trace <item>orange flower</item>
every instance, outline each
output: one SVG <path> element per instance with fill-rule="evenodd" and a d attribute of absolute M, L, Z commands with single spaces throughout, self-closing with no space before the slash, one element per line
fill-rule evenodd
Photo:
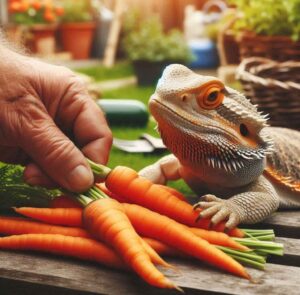
<path fill-rule="evenodd" d="M 36 11 L 37 9 L 37 11 L 41 9 L 42 3 L 41 5 L 41 1 L 37 0 L 32 2 L 32 6 Z"/>
<path fill-rule="evenodd" d="M 12 13 L 20 12 L 21 10 L 21 3 L 19 2 L 11 2 L 9 5 L 9 11 Z"/>
<path fill-rule="evenodd" d="M 20 12 L 24 12 L 28 10 L 30 5 L 29 6 L 29 1 L 25 0 L 22 0 L 20 3 Z"/>
<path fill-rule="evenodd" d="M 54 22 L 55 20 L 56 19 L 54 14 L 52 10 L 47 10 L 49 9 L 45 10 L 44 17 L 44 19 L 48 22 Z"/>
<path fill-rule="evenodd" d="M 62 16 L 64 13 L 64 8 L 62 7 L 56 7 L 55 10 L 56 15 L 58 16 Z"/>

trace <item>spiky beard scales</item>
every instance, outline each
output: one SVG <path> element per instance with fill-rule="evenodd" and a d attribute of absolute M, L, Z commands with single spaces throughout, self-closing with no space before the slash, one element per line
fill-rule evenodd
<path fill-rule="evenodd" d="M 208 166 L 214 169 L 222 169 L 227 172 L 231 173 L 235 173 L 249 165 L 250 162 L 264 159 L 268 150 L 268 143 L 263 143 L 256 149 L 239 146 L 231 143 L 219 134 L 212 134 L 204 133 L 200 134 L 190 131 L 192 130 L 178 125 L 174 129 L 174 123 L 176 122 L 168 123 L 164 117 L 164 122 L 160 122 L 163 126 L 158 125 L 158 129 L 165 144 L 172 153 L 179 159 L 182 164 L 192 167 Z"/>

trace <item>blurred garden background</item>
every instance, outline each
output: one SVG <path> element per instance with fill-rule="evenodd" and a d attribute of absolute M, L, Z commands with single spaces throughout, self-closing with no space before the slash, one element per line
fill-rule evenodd
<path fill-rule="evenodd" d="M 201 74 L 217 76 L 227 84 L 242 91 L 263 111 L 270 114 L 270 125 L 300 129 L 300 0 L 162 0 L 151 0 L 145 1 L 129 0 L 0 0 L 0 22 L 7 39 L 30 54 L 52 63 L 64 65 L 74 70 L 85 80 L 91 95 L 105 112 L 116 139 L 136 140 L 144 133 L 159 137 L 154 129 L 155 123 L 148 112 L 147 103 L 164 68 L 171 63 L 183 63 Z M 114 146 L 110 158 L 110 166 L 127 165 L 139 170 L 168 152 L 167 151 L 145 152 L 125 152 Z M 180 181 L 172 184 L 184 192 L 189 192 L 188 188 Z"/>

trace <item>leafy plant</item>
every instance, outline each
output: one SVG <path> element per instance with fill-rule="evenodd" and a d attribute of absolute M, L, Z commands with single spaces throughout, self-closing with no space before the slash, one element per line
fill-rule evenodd
<path fill-rule="evenodd" d="M 234 29 L 239 31 L 243 30 L 252 31 L 261 35 L 284 35 L 289 36 L 294 40 L 300 40 L 300 0 L 259 0 L 230 0 L 230 3 L 235 5 L 242 14 L 242 17 L 237 20 L 234 25 Z"/>
<path fill-rule="evenodd" d="M 62 21 L 66 23 L 73 22 L 88 22 L 93 20 L 92 5 L 91 7 L 90 1 L 86 0 L 75 0 L 77 1 L 71 0 L 64 0 L 63 3 L 64 8 L 65 12 Z"/>
<path fill-rule="evenodd" d="M 62 192 L 58 190 L 51 190 L 44 188 L 36 186 L 31 186 L 25 183 L 23 179 L 23 172 L 24 168 L 22 166 L 16 165 L 7 164 L 0 162 L 0 209 L 7 208 L 14 206 L 36 206 L 40 207 L 47 206 L 50 201 L 56 197 L 62 194 Z"/>
<path fill-rule="evenodd" d="M 175 29 L 170 31 L 169 33 L 164 33 L 162 25 L 157 16 L 151 17 L 145 20 L 144 21 L 138 13 L 134 12 L 127 15 L 124 26 L 124 36 L 122 40 L 122 46 L 127 55 L 130 60 L 135 61 L 140 60 L 157 62 L 164 61 L 176 61 L 187 62 L 191 60 L 191 53 L 180 31 Z"/>

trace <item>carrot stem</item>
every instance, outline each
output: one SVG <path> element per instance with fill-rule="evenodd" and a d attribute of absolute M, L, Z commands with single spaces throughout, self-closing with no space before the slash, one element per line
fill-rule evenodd
<path fill-rule="evenodd" d="M 283 249 L 283 244 L 279 243 L 272 242 L 266 241 L 257 241 L 245 238 L 232 238 L 236 241 L 244 245 L 256 248 L 257 247 L 262 248 L 273 249 Z"/>
<path fill-rule="evenodd" d="M 231 254 L 230 256 L 236 260 L 242 263 L 243 264 L 245 264 L 256 268 L 262 270 L 264 270 L 264 264 L 254 261 L 254 260 L 243 257 L 237 255 Z"/>
<path fill-rule="evenodd" d="M 231 249 L 226 247 L 220 246 L 215 246 L 220 249 L 227 254 L 231 256 L 231 255 L 235 255 L 241 257 L 247 258 L 261 263 L 265 263 L 267 261 L 264 258 L 252 252 L 253 253 L 246 253 L 242 251 L 236 250 Z"/>
<path fill-rule="evenodd" d="M 86 158 L 94 174 L 101 178 L 106 178 L 107 176 L 111 171 L 111 169 L 106 166 L 99 164 L 94 162 L 89 159 Z"/>

